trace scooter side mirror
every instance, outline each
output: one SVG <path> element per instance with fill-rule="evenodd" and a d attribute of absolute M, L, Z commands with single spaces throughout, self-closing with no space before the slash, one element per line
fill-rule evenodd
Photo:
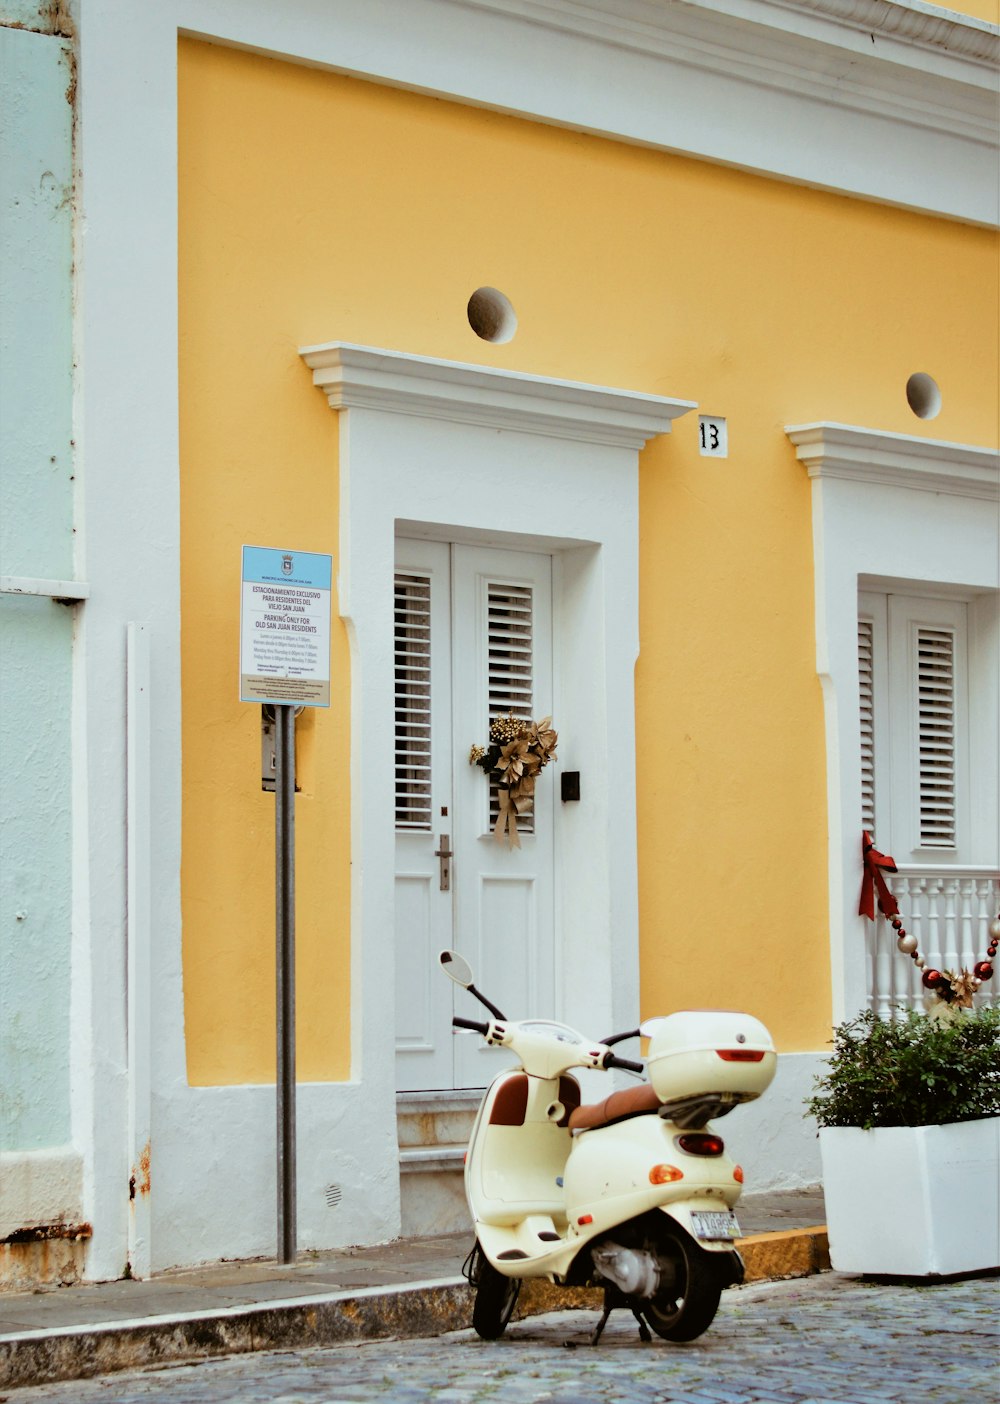
<path fill-rule="evenodd" d="M 464 957 L 452 950 L 445 950 L 440 952 L 438 959 L 441 967 L 445 974 L 455 983 L 466 989 L 470 989 L 474 983 L 472 969 Z"/>

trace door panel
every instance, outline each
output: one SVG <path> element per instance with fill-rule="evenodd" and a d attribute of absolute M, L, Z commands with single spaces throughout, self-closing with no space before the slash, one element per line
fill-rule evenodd
<path fill-rule="evenodd" d="M 494 839 L 490 784 L 480 767 L 467 764 L 470 744 L 485 744 L 491 717 L 509 713 L 536 720 L 552 712 L 551 557 L 539 554 L 458 546 L 453 548 L 453 710 L 455 730 L 455 863 L 460 874 L 455 890 L 455 945 L 472 963 L 479 987 L 512 1019 L 547 1013 L 553 987 L 553 764 L 543 771 L 537 783 L 532 823 L 519 825 L 519 849 Z M 469 1038 L 456 1039 L 456 1086 L 482 1086 L 506 1058 Z"/>
<path fill-rule="evenodd" d="M 414 1052 L 433 1054 L 436 1044 L 442 1041 L 438 1020 L 440 1013 L 432 980 L 437 974 L 427 957 L 434 947 L 435 935 L 431 880 L 426 873 L 408 873 L 397 869 L 395 893 L 397 942 L 396 973 L 397 1047 Z"/>
<path fill-rule="evenodd" d="M 404 642 L 397 674 L 397 1045 L 400 1089 L 483 1086 L 507 1058 L 472 1036 L 451 1037 L 451 1008 L 475 1018 L 475 1002 L 448 983 L 436 968 L 436 951 L 450 945 L 471 960 L 479 987 L 512 1018 L 549 1013 L 554 979 L 553 898 L 554 765 L 539 776 L 533 816 L 518 821 L 520 848 L 495 840 L 496 788 L 468 758 L 470 746 L 486 744 L 491 717 L 509 713 L 535 720 L 552 712 L 551 558 L 543 554 L 400 540 L 397 544 L 397 574 L 424 571 L 430 584 L 428 656 L 431 670 L 429 727 L 410 693 L 420 693 L 421 645 Z M 451 891 L 442 894 L 435 850 L 442 833 L 451 836 Z M 421 808 L 423 751 L 421 737 L 430 735 L 430 818 Z M 424 971 L 430 971 L 431 987 L 426 997 Z M 419 798 L 406 798 L 410 781 Z"/>
<path fill-rule="evenodd" d="M 438 860 L 435 856 L 440 833 L 448 833 L 451 780 L 450 627 L 450 551 L 444 543 L 398 541 L 397 550 L 394 626 L 395 674 L 395 812 L 396 834 L 395 928 L 397 1076 L 400 1090 L 452 1086 L 451 985 L 435 966 L 436 953 L 452 942 L 451 892 L 441 892 Z"/>

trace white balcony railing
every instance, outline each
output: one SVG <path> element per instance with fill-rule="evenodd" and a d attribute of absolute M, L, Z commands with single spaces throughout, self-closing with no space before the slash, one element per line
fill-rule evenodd
<path fill-rule="evenodd" d="M 960 866 L 941 869 L 918 865 L 900 867 L 897 873 L 886 877 L 899 906 L 901 920 L 907 933 L 916 937 L 920 954 L 928 966 L 942 970 L 972 969 L 975 963 L 986 958 L 990 922 L 1000 911 L 1000 872 L 994 869 Z M 867 976 L 868 1004 L 881 1018 L 890 1019 L 897 1015 L 899 1007 L 923 1010 L 925 992 L 915 963 L 896 949 L 896 934 L 887 920 L 878 913 L 875 923 L 867 923 Z M 975 998 L 975 1005 L 1000 1004 L 1000 960 L 994 962 L 996 973 Z"/>

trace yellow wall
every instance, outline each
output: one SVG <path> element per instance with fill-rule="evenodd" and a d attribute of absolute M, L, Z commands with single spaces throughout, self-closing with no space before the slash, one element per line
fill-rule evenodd
<path fill-rule="evenodd" d="M 1000 24 L 1000 0 L 962 0 L 962 3 L 952 3 L 944 7 L 952 11 L 991 23 L 995 25 Z"/>
<path fill-rule="evenodd" d="M 689 398 L 729 420 L 730 458 L 721 462 L 699 457 L 695 415 L 645 451 L 641 467 L 640 658 L 637 671 L 638 801 L 643 1013 L 712 1000 L 746 1005 L 770 1023 L 783 1050 L 819 1047 L 829 1034 L 824 727 L 814 654 L 809 484 L 782 431 L 784 424 L 822 418 L 944 439 L 993 444 L 997 430 L 997 249 L 989 233 L 187 40 L 180 45 L 181 369 L 184 750 L 183 913 L 188 1075 L 197 1084 L 273 1077 L 272 800 L 258 791 L 258 710 L 236 700 L 239 546 L 244 542 L 337 552 L 336 420 L 297 356 L 297 346 L 338 339 Z M 342 681 L 330 713 L 305 714 L 299 811 L 299 1076 L 339 1078 L 348 1073 L 348 653 L 342 629 L 334 625 L 334 673 Z M 473 335 L 464 314 L 469 293 L 486 283 L 506 292 L 521 322 L 511 343 L 493 347 Z M 904 382 L 917 369 L 937 378 L 945 407 L 934 422 L 916 420 L 905 403 Z"/>

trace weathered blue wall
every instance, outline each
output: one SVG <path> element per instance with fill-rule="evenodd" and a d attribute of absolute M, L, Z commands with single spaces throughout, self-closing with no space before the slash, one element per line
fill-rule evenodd
<path fill-rule="evenodd" d="M 52 6 L 21 3 L 0 8 L 0 576 L 72 580 L 74 574 L 72 404 L 72 46 L 60 36 L 8 25 L 52 27 Z M 0 593 L 0 1150 L 30 1150 L 70 1141 L 71 772 L 70 729 L 73 610 L 48 599 Z"/>

